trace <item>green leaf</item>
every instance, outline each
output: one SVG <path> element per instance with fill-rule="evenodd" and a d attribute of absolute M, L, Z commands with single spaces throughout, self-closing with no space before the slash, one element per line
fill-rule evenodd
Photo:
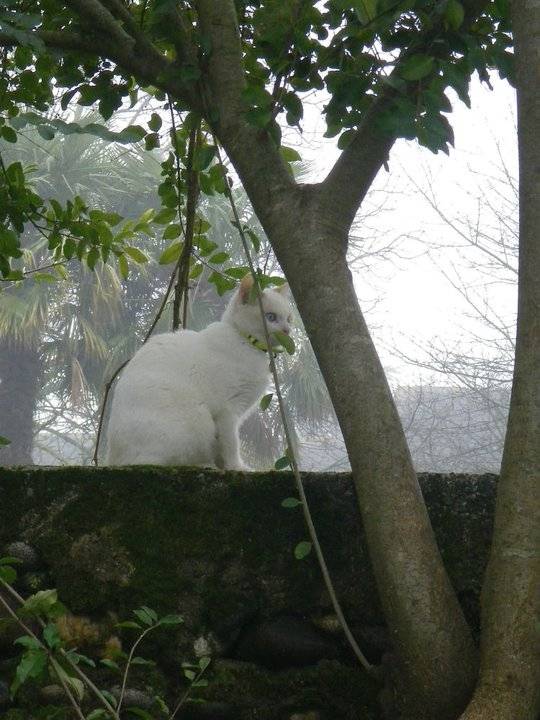
<path fill-rule="evenodd" d="M 116 671 L 120 671 L 120 666 L 114 661 L 107 658 L 100 660 L 100 664 L 112 670 Z"/>
<path fill-rule="evenodd" d="M 58 602 L 57 590 L 53 589 L 49 589 L 45 590 L 42 590 L 28 597 L 23 603 L 22 608 L 26 614 L 39 615 L 47 615 L 54 607 Z"/>
<path fill-rule="evenodd" d="M 423 54 L 416 54 L 408 58 L 404 63 L 399 72 L 400 75 L 405 79 L 411 81 L 416 81 L 425 77 L 431 73 L 434 67 L 435 61 L 433 57 Z"/>
<path fill-rule="evenodd" d="M 13 698 L 21 685 L 31 678 L 37 678 L 46 669 L 48 658 L 48 654 L 44 649 L 28 650 L 22 657 L 17 667 L 15 678 L 10 688 L 11 696 Z"/>
<path fill-rule="evenodd" d="M 0 566 L 0 579 L 6 583 L 10 585 L 14 583 L 17 577 L 17 573 L 14 568 L 13 568 L 8 565 L 4 566 Z"/>
<path fill-rule="evenodd" d="M 180 236 L 182 232 L 182 227 L 178 224 L 170 224 L 165 230 L 163 234 L 163 239 L 167 240 L 174 239 Z"/>
<path fill-rule="evenodd" d="M 174 625 L 178 625 L 184 623 L 184 619 L 181 615 L 175 614 L 171 614 L 163 617 L 159 619 L 159 625 L 167 625 L 165 626 Z"/>
<path fill-rule="evenodd" d="M 53 140 L 56 134 L 55 130 L 51 127 L 47 125 L 37 125 L 37 131 L 40 136 L 46 140 Z"/>
<path fill-rule="evenodd" d="M 193 169 L 198 172 L 205 170 L 211 162 L 216 152 L 216 147 L 213 145 L 206 145 L 195 149 L 193 161 Z"/>
<path fill-rule="evenodd" d="M 173 243 L 163 251 L 158 261 L 162 265 L 168 264 L 172 262 L 176 262 L 179 258 L 182 250 L 183 243 L 178 241 Z"/>
<path fill-rule="evenodd" d="M 295 351 L 295 344 L 292 338 L 288 335 L 280 331 L 274 331 L 272 334 L 279 343 L 286 351 L 289 355 L 293 355 Z"/>
<path fill-rule="evenodd" d="M 147 606 L 140 606 L 142 607 L 132 612 L 142 623 L 148 626 L 152 626 L 158 621 L 158 617 L 156 612 Z"/>
<path fill-rule="evenodd" d="M 44 273 L 38 272 L 36 273 L 32 273 L 31 278 L 36 281 L 41 282 L 45 282 L 49 283 L 58 281 L 58 277 L 49 273 Z"/>
<path fill-rule="evenodd" d="M 11 440 L 5 437 L 0 435 L 0 447 L 9 445 L 10 443 L 11 445 Z"/>
<path fill-rule="evenodd" d="M 159 131 L 162 125 L 162 120 L 159 114 L 153 112 L 149 121 L 148 120 L 148 125 L 149 129 L 155 132 Z"/>
<path fill-rule="evenodd" d="M 308 541 L 300 541 L 296 546 L 294 550 L 294 554 L 295 558 L 299 560 L 303 559 L 309 555 L 312 549 L 312 543 Z"/>
<path fill-rule="evenodd" d="M 160 141 L 158 133 L 148 133 L 145 138 L 145 150 L 150 151 L 160 146 Z"/>
<path fill-rule="evenodd" d="M 247 275 L 250 271 L 249 267 L 245 266 L 235 267 L 227 268 L 223 271 L 231 277 L 240 280 Z"/>
<path fill-rule="evenodd" d="M 302 502 L 298 499 L 294 497 L 290 497 L 286 498 L 282 501 L 281 506 L 288 509 L 290 508 L 294 508 L 300 505 L 302 505 Z"/>
<path fill-rule="evenodd" d="M 41 645 L 37 639 L 33 637 L 28 635 L 24 635 L 16 639 L 13 644 L 21 646 L 31 650 L 37 650 L 41 649 Z"/>
<path fill-rule="evenodd" d="M 93 247 L 89 252 L 86 259 L 87 264 L 90 269 L 94 270 L 96 264 L 100 257 L 100 252 L 97 247 Z"/>
<path fill-rule="evenodd" d="M 129 628 L 141 630 L 142 629 L 140 625 L 134 621 L 124 621 L 122 622 L 116 623 L 115 627 L 124 628 Z"/>
<path fill-rule="evenodd" d="M 154 720 L 153 716 L 149 713 L 141 708 L 133 707 L 128 707 L 125 711 L 129 713 L 144 720 Z"/>
<path fill-rule="evenodd" d="M 133 657 L 131 661 L 131 664 L 135 665 L 144 666 L 154 666 L 156 665 L 155 661 L 147 659 L 140 657 L 136 656 L 138 657 Z"/>
<path fill-rule="evenodd" d="M 95 709 L 86 716 L 86 720 L 110 720 L 110 716 L 109 712 L 103 709 Z"/>
<path fill-rule="evenodd" d="M 213 264 L 221 264 L 228 260 L 230 256 L 227 252 L 218 252 L 209 258 L 209 262 Z"/>
<path fill-rule="evenodd" d="M 192 670 L 185 668 L 183 672 L 184 672 L 185 677 L 189 680 L 194 680 L 196 676 L 196 673 Z"/>
<path fill-rule="evenodd" d="M 189 274 L 189 278 L 192 279 L 196 279 L 202 274 L 204 267 L 201 263 L 196 263 L 191 269 Z"/>
<path fill-rule="evenodd" d="M 23 561 L 19 558 L 12 556 L 3 556 L 5 557 L 0 557 L 0 566 L 7 565 L 17 564 L 21 564 Z M 6 442 L 9 444 L 10 440 Z"/>
<path fill-rule="evenodd" d="M 6 125 L 0 128 L 0 136 L 4 138 L 8 142 L 13 143 L 17 143 L 17 135 L 15 131 L 10 127 Z"/>
<path fill-rule="evenodd" d="M 59 634 L 57 626 L 53 623 L 49 623 L 43 630 L 43 637 L 47 645 L 52 649 L 56 649 L 62 645 L 62 640 Z"/>
<path fill-rule="evenodd" d="M 282 470 L 289 468 L 291 464 L 290 458 L 286 455 L 284 455 L 275 462 L 274 467 L 277 471 Z"/>
<path fill-rule="evenodd" d="M 198 664 L 201 670 L 202 671 L 206 670 L 208 666 L 209 666 L 211 662 L 211 658 L 207 656 L 205 656 L 200 658 Z"/>
<path fill-rule="evenodd" d="M 260 402 L 260 409 L 263 411 L 267 410 L 271 402 L 273 397 L 273 393 L 270 393 L 263 396 Z"/>
<path fill-rule="evenodd" d="M 286 146 L 281 146 L 279 150 L 282 157 L 286 162 L 297 162 L 303 160 L 297 150 Z"/>
<path fill-rule="evenodd" d="M 356 14 L 361 23 L 365 25 L 371 22 L 377 15 L 377 0 L 355 0 L 353 4 Z"/>
<path fill-rule="evenodd" d="M 118 261 L 117 259 L 119 271 L 123 280 L 127 279 L 129 272 L 129 266 L 125 254 L 118 255 Z"/>
<path fill-rule="evenodd" d="M 448 0 L 445 11 L 444 16 L 450 28 L 457 31 L 462 25 L 464 18 L 464 6 L 457 0 Z"/>
<path fill-rule="evenodd" d="M 140 264 L 146 263 L 150 260 L 147 255 L 137 248 L 129 246 L 124 246 L 124 252 L 136 262 Z"/>
<path fill-rule="evenodd" d="M 177 214 L 176 208 L 163 208 L 154 217 L 152 222 L 156 224 L 164 225 L 168 224 L 174 220 Z"/>

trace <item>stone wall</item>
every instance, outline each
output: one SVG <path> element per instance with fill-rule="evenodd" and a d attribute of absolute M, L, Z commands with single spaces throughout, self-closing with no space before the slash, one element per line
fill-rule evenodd
<path fill-rule="evenodd" d="M 208 702 L 188 704 L 182 717 L 249 720 L 380 718 L 377 685 L 355 666 L 338 628 L 313 553 L 302 560 L 294 559 L 294 546 L 307 537 L 300 508 L 282 508 L 282 499 L 296 495 L 291 473 L 222 474 L 198 469 L 141 468 L 72 468 L 0 469 L 0 552 L 24 555 L 17 587 L 23 595 L 53 586 L 81 626 L 96 627 L 88 652 L 100 655 L 110 638 L 119 635 L 124 648 L 129 648 L 132 631 L 115 629 L 116 620 L 130 618 L 133 610 L 145 604 L 161 614 L 180 613 L 186 621 L 178 630 L 157 631 L 141 653 L 158 661 L 156 669 L 138 668 L 129 682 L 149 696 L 158 690 L 171 697 L 182 690 L 180 663 L 205 653 L 215 658 L 208 672 L 209 686 L 196 692 Z M 349 474 L 306 474 L 305 483 L 319 535 L 338 594 L 354 634 L 374 663 L 391 647 L 380 608 Z M 421 484 L 446 567 L 471 624 L 478 626 L 478 596 L 489 547 L 496 477 L 424 475 Z M 0 718 L 16 720 L 43 717 L 41 708 L 51 699 L 29 689 L 11 709 L 0 691 Z M 11 624 L 0 622 L 0 677 L 7 683 L 16 653 L 12 643 L 18 632 Z M 99 681 L 112 686 L 115 678 L 104 677 Z"/>

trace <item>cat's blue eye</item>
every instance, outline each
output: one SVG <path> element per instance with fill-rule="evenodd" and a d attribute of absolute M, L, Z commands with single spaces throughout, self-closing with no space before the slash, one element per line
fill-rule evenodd
<path fill-rule="evenodd" d="M 270 322 L 274 322 L 277 320 L 277 316 L 275 313 L 271 312 L 267 312 L 266 314 L 265 312 L 265 318 Z"/>

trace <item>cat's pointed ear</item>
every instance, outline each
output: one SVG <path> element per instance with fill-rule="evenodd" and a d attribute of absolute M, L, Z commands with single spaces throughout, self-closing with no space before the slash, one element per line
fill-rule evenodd
<path fill-rule="evenodd" d="M 290 293 L 290 289 L 289 285 L 286 281 L 285 283 L 275 288 L 275 291 L 287 297 Z"/>
<path fill-rule="evenodd" d="M 243 304 L 247 304 L 250 300 L 250 295 L 254 284 L 254 280 L 252 275 L 248 272 L 241 280 L 238 292 L 240 301 Z"/>

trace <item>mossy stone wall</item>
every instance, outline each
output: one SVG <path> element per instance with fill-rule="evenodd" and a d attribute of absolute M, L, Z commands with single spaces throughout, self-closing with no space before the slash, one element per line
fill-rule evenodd
<path fill-rule="evenodd" d="M 357 717 L 359 687 L 364 693 L 367 717 L 377 717 L 373 685 L 362 678 L 344 648 L 313 553 L 299 562 L 292 553 L 297 543 L 307 538 L 300 508 L 281 508 L 282 499 L 296 495 L 291 473 L 224 474 L 198 469 L 141 467 L 101 468 L 0 468 L 0 552 L 14 542 L 24 542 L 36 550 L 38 560 L 24 568 L 20 578 L 21 592 L 54 586 L 72 613 L 112 628 L 114 618 L 126 619 L 142 603 L 162 614 L 181 613 L 186 621 L 178 632 L 157 635 L 148 647 L 167 672 L 198 652 L 210 652 L 217 658 L 215 676 L 206 692 L 208 699 L 234 707 L 234 717 L 280 719 L 311 710 L 322 717 L 342 718 Z M 376 662 L 389 646 L 361 527 L 351 476 L 347 474 L 306 474 L 304 479 L 314 518 L 337 591 L 353 630 Z M 479 592 L 490 540 L 496 477 L 424 475 L 420 480 L 444 561 L 469 620 L 477 626 Z M 349 698 L 328 689 L 328 676 L 348 686 L 352 672 L 358 678 Z M 0 631 L 0 653 L 9 654 L 8 643 Z"/>

